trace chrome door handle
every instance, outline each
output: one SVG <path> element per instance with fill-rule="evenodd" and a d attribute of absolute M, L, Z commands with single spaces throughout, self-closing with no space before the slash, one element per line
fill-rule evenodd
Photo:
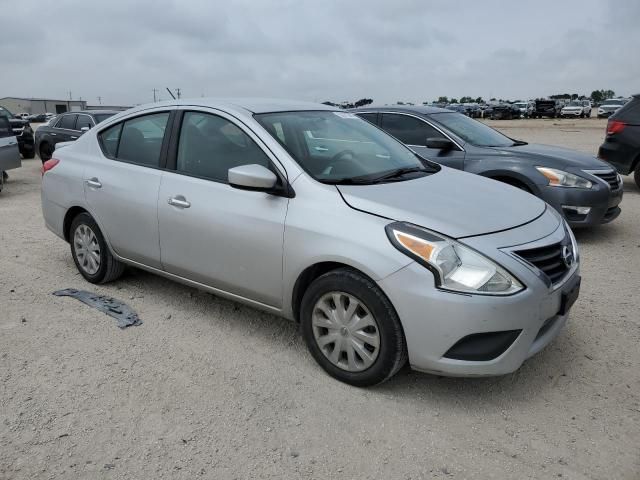
<path fill-rule="evenodd" d="M 86 183 L 89 187 L 94 188 L 100 188 L 103 186 L 102 185 L 98 179 L 94 177 L 93 178 L 86 180 Z"/>
<path fill-rule="evenodd" d="M 76 136 L 72 136 L 69 138 L 73 139 L 77 139 L 78 137 Z"/>
<path fill-rule="evenodd" d="M 328 151 L 328 148 L 324 147 L 317 146 L 313 148 L 317 151 L 324 152 Z"/>
<path fill-rule="evenodd" d="M 50 133 L 51 136 L 57 136 L 57 134 L 55 133 Z"/>
<path fill-rule="evenodd" d="M 186 200 L 184 196 L 180 195 L 176 196 L 168 199 L 168 204 L 179 208 L 189 208 L 192 204 Z"/>
<path fill-rule="evenodd" d="M 10 142 L 6 145 L 11 146 L 12 146 L 17 144 L 17 142 Z"/>

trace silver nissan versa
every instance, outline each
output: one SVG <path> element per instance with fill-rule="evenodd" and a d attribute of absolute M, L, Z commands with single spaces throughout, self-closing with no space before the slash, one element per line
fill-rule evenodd
<path fill-rule="evenodd" d="M 313 357 L 329 374 L 352 385 L 365 386 L 382 382 L 396 373 L 407 360 L 415 370 L 455 376 L 499 375 L 513 371 L 548 344 L 563 327 L 580 287 L 578 251 L 574 237 L 561 216 L 542 201 L 514 187 L 428 162 L 376 127 L 354 115 L 312 103 L 244 99 L 195 99 L 142 106 L 114 116 L 71 143 L 58 145 L 51 159 L 43 164 L 42 207 L 46 226 L 69 243 L 75 264 L 87 282 L 102 283 L 117 279 L 128 264 L 300 322 L 303 337 Z"/>

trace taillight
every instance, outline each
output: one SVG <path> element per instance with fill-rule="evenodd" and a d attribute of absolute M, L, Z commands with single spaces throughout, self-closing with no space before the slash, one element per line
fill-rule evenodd
<path fill-rule="evenodd" d="M 42 176 L 48 171 L 54 168 L 60 161 L 61 160 L 53 158 L 44 162 L 42 167 L 41 170 L 41 174 Z"/>
<path fill-rule="evenodd" d="M 609 120 L 608 124 L 607 125 L 607 134 L 610 135 L 616 134 L 622 132 L 626 126 L 627 125 L 623 122 L 618 120 Z"/>

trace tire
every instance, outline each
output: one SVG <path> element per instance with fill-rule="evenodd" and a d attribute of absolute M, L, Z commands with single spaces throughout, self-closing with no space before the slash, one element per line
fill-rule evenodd
<path fill-rule="evenodd" d="M 35 150 L 33 150 L 29 152 L 23 154 L 24 159 L 31 159 L 35 158 Z"/>
<path fill-rule="evenodd" d="M 72 256 L 78 270 L 89 283 L 99 284 L 110 282 L 120 277 L 124 271 L 125 265 L 114 258 L 109 249 L 97 224 L 90 214 L 84 212 L 77 215 L 73 220 L 71 224 L 69 235 Z"/>
<path fill-rule="evenodd" d="M 320 366 L 331 376 L 341 381 L 357 387 L 366 387 L 381 383 L 392 377 L 406 362 L 408 357 L 405 337 L 397 313 L 389 300 L 375 283 L 356 271 L 345 268 L 329 272 L 317 278 L 307 289 L 302 299 L 300 313 L 302 334 L 309 351 Z M 338 346 L 338 341 L 341 346 L 335 361 L 331 361 L 330 357 Z M 361 340 L 365 335 L 372 339 L 370 344 Z M 336 317 L 323 314 L 328 308 Z M 328 337 L 334 337 L 336 341 L 327 341 Z M 349 315 L 349 307 L 356 309 Z M 354 308 L 352 301 L 359 304 Z M 324 338 L 324 347 L 320 346 Z M 347 315 L 340 316 L 341 311 Z"/>
<path fill-rule="evenodd" d="M 4 180 L 5 172 L 0 170 L 0 193 L 3 189 L 4 183 Z"/>
<path fill-rule="evenodd" d="M 44 142 L 40 144 L 38 153 L 40 158 L 42 162 L 43 163 L 48 160 L 52 158 L 53 149 L 49 143 L 48 142 Z"/>
<path fill-rule="evenodd" d="M 640 188 L 640 164 L 639 162 L 635 169 L 634 174 L 634 180 L 637 186 Z"/>

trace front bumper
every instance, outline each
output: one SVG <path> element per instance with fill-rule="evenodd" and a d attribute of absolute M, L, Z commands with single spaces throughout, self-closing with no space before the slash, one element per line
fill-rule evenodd
<path fill-rule="evenodd" d="M 515 241 L 514 230 L 464 240 L 465 244 L 484 252 L 493 248 L 495 253 L 491 256 L 526 285 L 527 289 L 514 295 L 503 297 L 457 294 L 436 289 L 431 273 L 421 265 L 413 263 L 379 282 L 395 307 L 401 320 L 406 338 L 410 365 L 415 370 L 450 376 L 490 376 L 510 373 L 519 368 L 524 361 L 539 352 L 559 334 L 568 319 L 568 312 L 561 312 L 564 287 L 577 280 L 580 271 L 577 263 L 558 286 L 550 286 L 540 278 L 541 272 L 512 255 L 507 248 L 496 249 L 495 245 Z M 519 330 L 516 339 L 497 357 L 486 361 L 453 359 L 445 357 L 453 346 L 468 336 L 492 332 L 501 332 Z M 557 228 L 550 235 L 524 246 L 518 245 L 519 249 L 551 244 L 565 237 L 564 225 L 556 222 Z M 539 229 L 530 225 L 519 228 L 529 236 Z M 544 221 L 549 222 L 550 212 Z"/>
<path fill-rule="evenodd" d="M 600 225 L 611 222 L 619 216 L 621 212 L 619 205 L 623 197 L 623 188 L 622 183 L 617 190 L 611 190 L 607 184 L 598 180 L 592 180 L 595 186 L 591 189 L 569 188 L 550 186 L 539 186 L 541 198 L 556 209 L 567 221 L 573 227 L 584 227 Z M 590 212 L 585 215 L 575 214 L 566 206 L 590 207 Z"/>
<path fill-rule="evenodd" d="M 570 116 L 579 117 L 584 113 L 581 111 L 561 111 L 561 115 L 564 116 L 568 117 Z"/>

